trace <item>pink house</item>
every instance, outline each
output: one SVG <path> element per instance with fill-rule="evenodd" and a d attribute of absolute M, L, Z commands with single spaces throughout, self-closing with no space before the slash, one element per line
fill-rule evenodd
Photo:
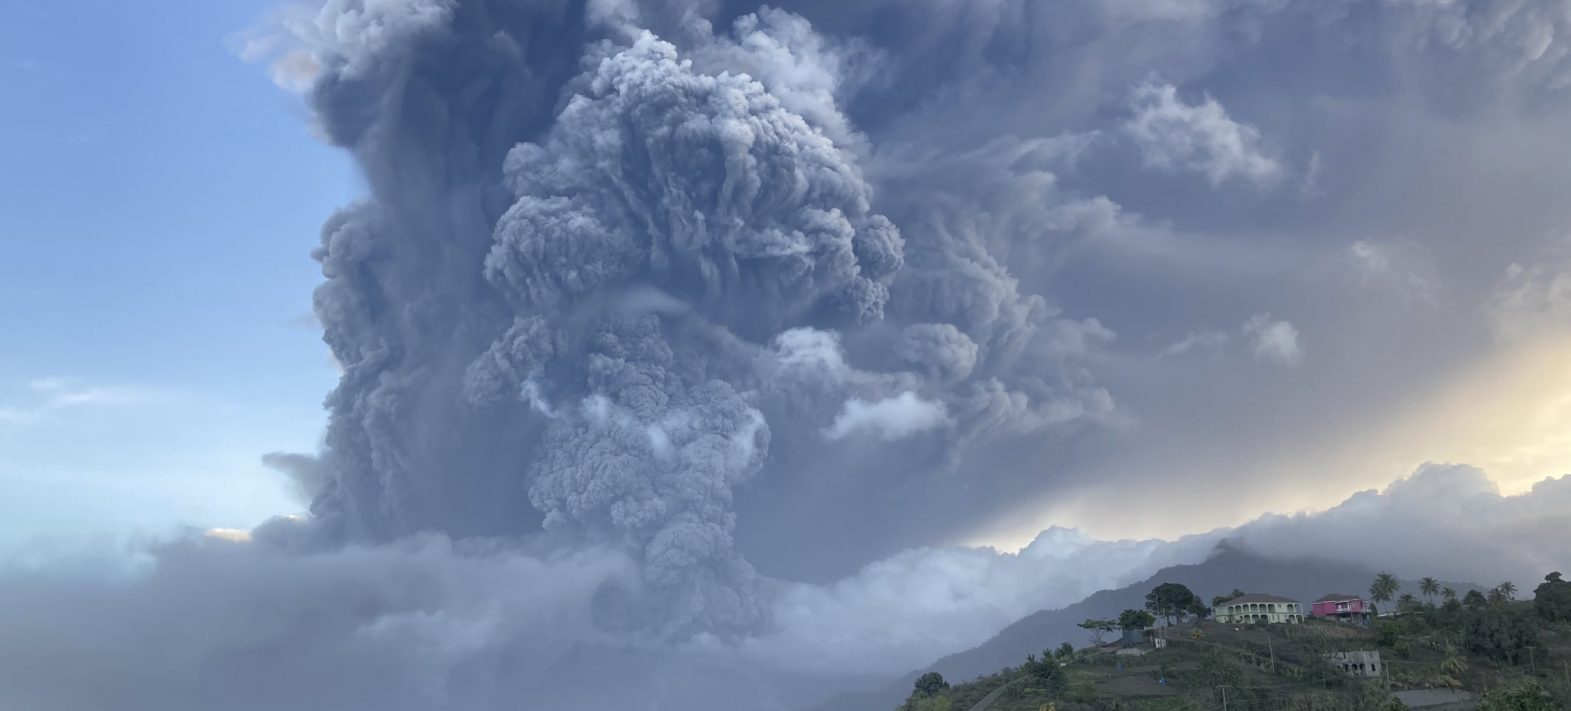
<path fill-rule="evenodd" d="M 1333 593 L 1322 597 L 1311 604 L 1311 617 L 1350 619 L 1367 619 L 1369 612 L 1369 605 L 1359 596 Z"/>

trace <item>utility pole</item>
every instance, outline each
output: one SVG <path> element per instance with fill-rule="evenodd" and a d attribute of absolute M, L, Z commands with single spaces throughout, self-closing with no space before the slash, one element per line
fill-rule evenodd
<path fill-rule="evenodd" d="M 1227 687 L 1225 685 L 1219 687 L 1221 691 L 1222 697 L 1222 710 L 1227 711 L 1227 698 L 1226 691 Z"/>

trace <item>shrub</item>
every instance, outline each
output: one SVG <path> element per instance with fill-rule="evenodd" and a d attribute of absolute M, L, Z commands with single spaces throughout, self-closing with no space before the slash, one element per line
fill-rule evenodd
<path fill-rule="evenodd" d="M 928 672 L 921 675 L 914 684 L 914 693 L 923 696 L 933 696 L 951 687 L 939 672 Z"/>
<path fill-rule="evenodd" d="M 1550 694 L 1535 682 L 1530 681 L 1512 689 L 1494 692 L 1486 695 L 1478 707 L 1478 711 L 1554 711 L 1554 701 Z"/>

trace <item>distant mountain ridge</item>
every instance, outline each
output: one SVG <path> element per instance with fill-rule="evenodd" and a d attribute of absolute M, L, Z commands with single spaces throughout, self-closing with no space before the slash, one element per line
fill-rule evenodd
<path fill-rule="evenodd" d="M 1183 583 L 1206 601 L 1237 588 L 1246 592 L 1267 593 L 1293 598 L 1307 605 L 1329 592 L 1364 594 L 1377 572 L 1360 565 L 1317 559 L 1272 559 L 1222 543 L 1206 562 L 1165 567 L 1142 581 L 1114 590 L 1103 590 L 1065 608 L 1037 611 L 1007 626 L 995 636 L 976 647 L 944 657 L 925 668 L 911 672 L 885 689 L 838 696 L 814 707 L 810 711 L 891 711 L 907 697 L 916 678 L 926 671 L 937 671 L 950 681 L 970 680 L 1022 662 L 1027 656 L 1068 641 L 1082 647 L 1090 642 L 1086 632 L 1076 625 L 1087 618 L 1112 618 L 1125 609 L 1143 609 L 1146 593 L 1161 582 Z M 1403 580 L 1403 591 L 1417 594 L 1417 583 Z M 1456 586 L 1459 591 L 1473 586 Z"/>

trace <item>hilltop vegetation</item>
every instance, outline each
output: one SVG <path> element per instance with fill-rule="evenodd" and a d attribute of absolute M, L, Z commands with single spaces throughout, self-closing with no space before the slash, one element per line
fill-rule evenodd
<path fill-rule="evenodd" d="M 1028 656 L 1022 663 L 964 683 L 949 684 L 937 673 L 923 674 L 900 711 L 1130 711 L 1146 709 L 1176 711 L 1226 709 L 1230 711 L 1392 711 L 1405 708 L 1399 692 L 1425 689 L 1467 692 L 1483 711 L 1548 711 L 1571 708 L 1571 584 L 1555 572 L 1536 589 L 1534 602 L 1516 602 L 1514 585 L 1460 596 L 1429 578 L 1420 583 L 1422 597 L 1401 594 L 1395 579 L 1383 574 L 1372 587 L 1379 602 L 1397 600 L 1398 611 L 1367 626 L 1318 620 L 1295 625 L 1238 625 L 1209 622 L 1205 608 L 1184 610 L 1193 620 L 1181 623 L 1171 604 L 1184 593 L 1168 586 L 1148 600 L 1157 616 L 1171 614 L 1176 624 L 1147 632 L 1137 645 L 1144 655 L 1117 655 L 1115 645 L 1095 645 L 1079 649 L 1064 645 Z M 1382 668 L 1368 678 L 1354 678 L 1333 662 L 1337 652 L 1379 651 Z M 1142 611 L 1130 610 L 1118 621 L 1091 619 L 1081 626 L 1098 639 L 1151 618 Z M 1165 638 L 1165 648 L 1155 649 L 1151 634 Z"/>

